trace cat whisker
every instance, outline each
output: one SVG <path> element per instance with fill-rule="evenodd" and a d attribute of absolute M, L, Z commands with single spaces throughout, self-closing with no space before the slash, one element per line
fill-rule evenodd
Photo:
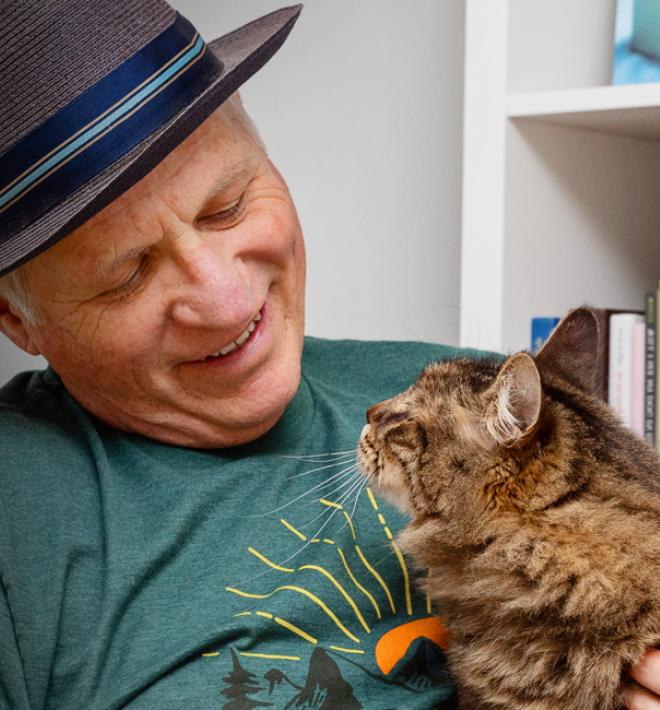
<path fill-rule="evenodd" d="M 351 513 L 351 517 L 354 518 L 359 498 L 369 481 L 368 478 L 365 477 L 363 482 L 356 496 L 353 507 Z"/>
<path fill-rule="evenodd" d="M 346 455 L 355 453 L 355 447 L 347 450 L 315 454 L 299 455 L 295 455 L 275 454 L 279 458 L 302 460 L 309 460 L 321 462 L 324 460 L 331 460 L 334 458 L 340 458 Z"/>
<path fill-rule="evenodd" d="M 327 498 L 334 496 L 341 490 L 355 480 L 355 470 L 350 470 L 354 467 L 352 467 L 345 472 L 345 475 L 341 476 L 339 480 L 344 479 L 341 484 L 331 490 L 324 493 L 322 497 Z M 329 481 L 329 483 L 338 483 L 338 481 Z M 326 487 L 325 485 L 322 487 Z"/>
<path fill-rule="evenodd" d="M 374 563 L 372 561 L 372 566 L 377 569 L 379 565 L 380 565 L 386 560 L 391 557 L 394 556 L 394 552 L 390 549 L 388 554 L 383 557 L 381 557 L 378 561 Z"/>
<path fill-rule="evenodd" d="M 264 517 L 280 511 L 288 507 L 303 498 L 310 495 L 315 491 L 325 488 L 338 478 L 348 476 L 352 474 L 352 470 L 356 464 L 352 464 L 352 465 L 334 474 L 327 479 L 317 484 L 310 489 L 297 496 L 281 506 L 258 515 L 250 516 L 248 517 Z"/>
<path fill-rule="evenodd" d="M 321 465 L 334 463 L 339 462 L 343 459 L 355 458 L 355 451 L 351 454 L 345 454 L 338 457 L 321 459 L 311 458 L 299 459 L 298 461 L 302 464 L 316 464 Z"/>
<path fill-rule="evenodd" d="M 351 521 L 355 514 L 359 497 L 367 484 L 369 480 L 365 479 L 362 481 L 358 481 L 357 491 L 350 516 Z M 348 524 L 348 518 L 340 528 L 338 532 L 341 532 Z M 357 489 L 353 488 L 350 490 L 354 491 Z"/>
<path fill-rule="evenodd" d="M 335 507 L 333 506 L 328 517 L 314 535 L 312 535 L 305 545 L 304 545 L 290 557 L 286 561 L 291 559 L 302 552 L 311 542 L 311 540 L 319 538 L 321 533 L 337 513 L 341 510 L 343 510 L 343 503 L 349 498 L 359 485 L 359 481 L 353 480 L 353 484 L 348 490 L 341 494 L 335 502 L 340 507 Z M 324 514 L 327 511 L 323 511 Z"/>
<path fill-rule="evenodd" d="M 305 544 L 299 548 L 285 559 L 278 562 L 278 566 L 282 567 L 299 555 L 303 553 L 306 548 L 315 540 L 319 538 L 322 532 L 331 521 L 334 516 L 341 508 L 337 508 L 333 507 L 327 519 L 316 532 L 313 536 L 306 540 Z M 339 506 L 355 491 L 356 487 L 360 485 L 360 481 L 354 481 L 354 486 L 340 496 L 336 502 Z M 269 567 L 262 572 L 240 581 L 241 585 L 252 581 L 275 571 L 277 571 Z"/>
<path fill-rule="evenodd" d="M 350 477 L 340 486 L 336 489 L 324 495 L 325 498 L 329 498 L 339 491 L 340 489 L 357 481 L 361 476 L 357 470 L 357 463 L 355 469 L 351 473 Z M 328 508 L 324 508 L 320 513 L 301 525 L 299 526 L 304 529 L 308 527 L 315 521 L 322 517 L 328 512 Z"/>
<path fill-rule="evenodd" d="M 290 480 L 296 478 L 326 469 L 347 464 L 354 460 L 356 458 L 353 456 L 349 458 L 341 458 L 343 459 L 332 463 L 328 463 L 324 465 L 314 468 L 310 470 L 291 475 L 285 480 Z"/>
<path fill-rule="evenodd" d="M 340 507 L 333 507 L 328 517 L 321 526 L 300 549 L 291 555 L 285 562 L 286 562 L 303 552 L 306 547 L 311 544 L 311 540 L 319 538 L 322 532 L 339 510 L 343 510 L 342 504 L 347 500 L 356 489 L 359 484 L 359 481 L 352 481 L 353 485 L 335 501 Z"/>
<path fill-rule="evenodd" d="M 356 481 L 356 470 L 350 470 L 340 478 L 344 479 L 341 483 L 331 490 L 323 493 L 323 499 L 329 499 L 335 496 L 343 489 L 350 485 Z M 336 481 L 332 483 L 337 483 L 340 481 Z M 306 522 L 305 526 L 309 524 Z"/>

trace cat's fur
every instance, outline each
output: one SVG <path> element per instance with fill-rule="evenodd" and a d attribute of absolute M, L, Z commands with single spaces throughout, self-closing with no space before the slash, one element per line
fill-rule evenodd
<path fill-rule="evenodd" d="M 378 489 L 413 518 L 400 536 L 400 545 L 429 576 L 423 583 L 450 631 L 448 659 L 459 690 L 460 707 L 469 710 L 610 710 L 623 707 L 627 694 L 619 689 L 629 667 L 660 642 L 660 471 L 656 454 L 647 444 L 624 428 L 605 404 L 592 394 L 598 322 L 589 309 L 579 309 L 566 316 L 545 347 L 535 358 L 521 352 L 502 362 L 462 359 L 431 364 L 409 390 L 370 409 L 358 452 L 363 469 Z"/>

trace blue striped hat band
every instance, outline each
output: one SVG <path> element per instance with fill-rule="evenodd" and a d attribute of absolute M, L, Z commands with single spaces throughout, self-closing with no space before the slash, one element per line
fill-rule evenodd
<path fill-rule="evenodd" d="M 93 177 L 124 155 L 141 141 L 167 122 L 222 74 L 223 64 L 207 46 L 190 22 L 178 13 L 170 26 L 122 64 L 24 137 L 0 158 L 0 244 L 27 227 Z"/>

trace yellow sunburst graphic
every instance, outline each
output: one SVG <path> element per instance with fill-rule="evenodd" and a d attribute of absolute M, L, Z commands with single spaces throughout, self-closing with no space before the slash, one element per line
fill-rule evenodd
<path fill-rule="evenodd" d="M 228 593 L 245 599 L 265 602 L 262 609 L 248 609 L 235 613 L 234 617 L 256 616 L 270 621 L 312 646 L 319 646 L 347 656 L 364 656 L 366 652 L 361 646 L 365 635 L 371 634 L 372 626 L 401 612 L 410 617 L 414 615 L 410 575 L 404 558 L 371 489 L 366 487 L 367 495 L 373 514 L 379 522 L 387 543 L 397 560 L 401 570 L 403 582 L 403 607 L 397 610 L 397 602 L 386 581 L 367 557 L 360 545 L 354 519 L 341 503 L 323 498 L 318 499 L 318 504 L 342 516 L 350 531 L 350 544 L 343 547 L 335 540 L 328 537 L 308 537 L 294 523 L 284 518 L 278 519 L 284 530 L 306 544 L 327 546 L 329 555 L 336 555 L 341 573 L 333 573 L 320 564 L 302 564 L 296 567 L 273 561 L 266 551 L 250 546 L 247 551 L 262 564 L 267 571 L 272 570 L 281 574 L 281 581 L 267 591 L 233 586 L 224 587 Z M 424 636 L 441 648 L 446 648 L 447 632 L 439 618 L 431 616 L 431 606 L 428 596 L 422 602 L 426 616 L 409 621 L 388 630 L 375 644 L 374 661 L 383 674 L 388 675 L 416 639 Z M 283 593 L 290 593 L 302 596 L 314 604 L 318 611 L 329 619 L 343 639 L 342 643 L 323 646 L 314 634 L 289 620 L 268 611 L 268 600 Z M 351 614 L 344 617 L 329 603 L 305 587 L 287 581 L 286 577 L 307 570 L 323 577 L 349 606 Z M 270 653 L 239 651 L 241 656 L 292 661 L 301 661 L 300 656 L 276 652 Z M 379 604 L 375 592 L 377 588 L 383 592 L 387 604 Z M 361 583 L 356 572 L 360 568 L 363 579 L 368 578 L 370 582 Z M 349 562 L 349 546 L 353 562 Z"/>

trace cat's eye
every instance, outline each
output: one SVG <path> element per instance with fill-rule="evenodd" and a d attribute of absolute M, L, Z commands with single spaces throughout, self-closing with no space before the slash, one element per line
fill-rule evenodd
<path fill-rule="evenodd" d="M 399 423 L 408 419 L 408 415 L 404 412 L 393 412 L 383 416 L 379 423 L 382 425 L 393 425 Z"/>
<path fill-rule="evenodd" d="M 395 449 L 404 449 L 415 452 L 415 454 L 421 454 L 427 448 L 427 438 L 426 433 L 422 426 L 417 422 L 404 415 L 402 419 L 393 424 L 391 429 L 387 430 L 383 436 L 387 444 Z"/>

